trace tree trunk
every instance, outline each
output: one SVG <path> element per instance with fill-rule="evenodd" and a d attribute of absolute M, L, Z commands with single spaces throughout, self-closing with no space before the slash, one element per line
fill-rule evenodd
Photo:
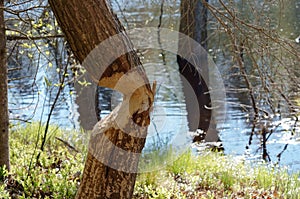
<path fill-rule="evenodd" d="M 5 165 L 8 170 L 10 169 L 9 150 L 9 126 L 8 107 L 8 103 L 7 88 L 8 90 L 7 81 L 7 75 L 6 54 L 6 41 L 5 32 L 4 11 L 4 0 L 0 0 L 0 167 Z"/>
<path fill-rule="evenodd" d="M 86 73 L 78 79 L 74 86 L 76 91 L 76 104 L 78 105 L 78 109 L 77 110 L 79 114 L 79 118 L 78 119 L 80 123 L 81 128 L 85 130 L 92 130 L 96 123 L 100 120 L 99 115 L 100 117 L 100 111 L 98 108 L 99 101 L 96 101 L 97 89 L 97 83 L 93 82 L 90 78 L 89 74 Z M 92 84 L 85 86 L 78 83 L 83 81 L 86 81 Z"/>
<path fill-rule="evenodd" d="M 138 163 L 140 154 L 144 146 L 147 132 L 147 128 L 150 122 L 149 113 L 153 102 L 154 92 L 152 91 L 147 78 L 136 53 L 133 51 L 133 47 L 126 34 L 123 27 L 105 0 L 50 0 L 49 2 L 56 17 L 76 58 L 84 65 L 91 74 L 93 79 L 98 82 L 99 86 L 107 87 L 117 90 L 123 94 L 123 102 L 106 117 L 95 125 L 90 140 L 89 149 L 81 182 L 76 198 L 131 198 L 133 193 L 137 170 Z M 103 63 L 110 62 L 107 59 L 117 51 L 126 52 L 116 58 L 108 67 Z M 97 45 L 106 40 L 109 44 L 106 48 L 102 47 L 97 48 Z M 116 39 L 110 39 L 115 35 L 119 34 Z M 96 49 L 96 54 L 90 53 Z"/>
<path fill-rule="evenodd" d="M 179 32 L 190 37 L 192 39 L 198 42 L 203 48 L 199 50 L 197 46 L 193 46 L 189 41 L 181 37 L 179 38 L 178 51 L 177 61 L 179 66 L 179 70 L 185 81 L 183 81 L 183 90 L 185 95 L 186 105 L 188 114 L 189 130 L 194 131 L 197 129 L 201 129 L 205 132 L 211 133 L 213 130 L 208 128 L 214 126 L 211 119 L 212 115 L 212 111 L 208 108 L 211 107 L 211 100 L 208 87 L 209 81 L 208 63 L 207 52 L 204 50 L 207 50 L 207 9 L 203 5 L 202 0 L 181 0 L 180 10 L 181 14 Z M 197 99 L 197 103 L 192 99 L 189 87 L 192 87 L 193 91 Z M 203 134 L 198 136 L 194 137 L 194 141 L 199 141 L 204 139 Z M 195 62 L 189 62 L 184 58 L 188 57 Z M 198 105 L 198 109 L 194 107 Z"/>

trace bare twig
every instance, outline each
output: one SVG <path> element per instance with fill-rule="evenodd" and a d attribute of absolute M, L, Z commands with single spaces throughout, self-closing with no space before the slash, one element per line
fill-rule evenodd
<path fill-rule="evenodd" d="M 69 148 L 77 153 L 79 152 L 77 149 L 66 141 L 58 137 L 55 137 L 55 139 L 59 140 L 61 142 Z"/>

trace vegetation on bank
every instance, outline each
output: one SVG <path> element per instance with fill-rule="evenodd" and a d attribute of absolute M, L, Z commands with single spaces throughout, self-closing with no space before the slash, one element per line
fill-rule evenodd
<path fill-rule="evenodd" d="M 245 163 L 241 161 L 236 161 L 232 158 L 218 153 L 208 151 L 200 155 L 196 156 L 190 151 L 185 152 L 178 159 L 171 161 L 174 155 L 170 149 L 166 156 L 153 151 L 149 167 L 154 168 L 153 165 L 166 159 L 168 159 L 169 164 L 162 169 L 157 169 L 151 172 L 143 173 L 139 174 L 135 189 L 134 198 L 232 198 L 281 198 L 296 199 L 300 198 L 300 185 L 299 174 L 289 175 L 285 170 L 263 166 L 263 165 L 256 168 L 251 168 Z M 11 129 L 10 143 L 11 149 L 11 172 L 7 173 L 4 169 L 0 169 L 0 198 L 74 198 L 77 189 L 80 182 L 80 178 L 84 165 L 84 156 L 86 152 L 87 141 L 87 137 L 83 132 L 67 131 L 51 125 L 44 152 L 39 151 L 44 128 L 37 123 L 23 127 L 15 127 Z M 41 152 L 42 153 L 37 161 L 37 155 Z"/>

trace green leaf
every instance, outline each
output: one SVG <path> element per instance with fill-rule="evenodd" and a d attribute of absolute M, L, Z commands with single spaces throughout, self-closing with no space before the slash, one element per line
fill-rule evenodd
<path fill-rule="evenodd" d="M 53 84 L 47 79 L 48 78 L 44 76 L 45 84 L 46 82 L 47 87 L 49 87 Z"/>

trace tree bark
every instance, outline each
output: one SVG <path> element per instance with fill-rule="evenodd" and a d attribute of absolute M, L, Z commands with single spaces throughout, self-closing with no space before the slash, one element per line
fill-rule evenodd
<path fill-rule="evenodd" d="M 183 81 L 183 90 L 185 95 L 186 105 L 188 114 L 189 130 L 194 131 L 197 129 L 201 129 L 205 132 L 211 133 L 216 130 L 209 129 L 212 125 L 212 112 L 209 108 L 211 105 L 211 100 L 208 87 L 209 79 L 207 49 L 207 8 L 203 5 L 202 0 L 181 0 L 180 10 L 181 14 L 179 32 L 190 37 L 192 39 L 198 42 L 203 48 L 199 50 L 197 46 L 193 46 L 189 41 L 184 38 L 179 37 L 178 51 L 181 56 L 177 55 L 177 61 L 179 66 L 179 70 L 183 78 L 188 81 Z M 197 99 L 196 104 L 193 100 L 189 88 L 191 86 Z M 200 141 L 206 138 L 202 135 L 194 136 L 194 141 Z M 189 62 L 184 58 L 188 57 L 195 62 Z M 194 106 L 198 105 L 198 109 Z M 217 139 L 213 141 L 218 141 L 218 137 Z"/>
<path fill-rule="evenodd" d="M 10 169 L 9 148 L 9 124 L 8 107 L 8 103 L 7 88 L 8 90 L 7 81 L 7 75 L 6 54 L 6 41 L 5 32 L 4 11 L 4 0 L 0 0 L 0 167 L 5 165 L 8 170 Z"/>
<path fill-rule="evenodd" d="M 93 79 L 98 82 L 99 86 L 111 88 L 123 93 L 123 102 L 106 117 L 95 125 L 90 140 L 89 149 L 81 182 L 76 198 L 131 198 L 133 193 L 137 170 L 138 163 L 140 154 L 144 146 L 147 132 L 147 128 L 150 122 L 149 114 L 154 98 L 154 93 L 149 84 L 143 68 L 125 32 L 123 27 L 105 0 L 49 0 L 52 9 L 66 37 L 75 56 L 87 69 L 91 74 Z M 118 39 L 110 41 L 111 45 L 106 48 L 105 56 L 101 56 L 101 53 L 96 53 L 95 57 L 88 55 L 101 43 L 118 34 Z M 128 52 L 118 57 L 108 66 L 102 65 L 107 61 L 106 58 L 120 49 Z M 97 74 L 101 74 L 100 78 Z"/>

